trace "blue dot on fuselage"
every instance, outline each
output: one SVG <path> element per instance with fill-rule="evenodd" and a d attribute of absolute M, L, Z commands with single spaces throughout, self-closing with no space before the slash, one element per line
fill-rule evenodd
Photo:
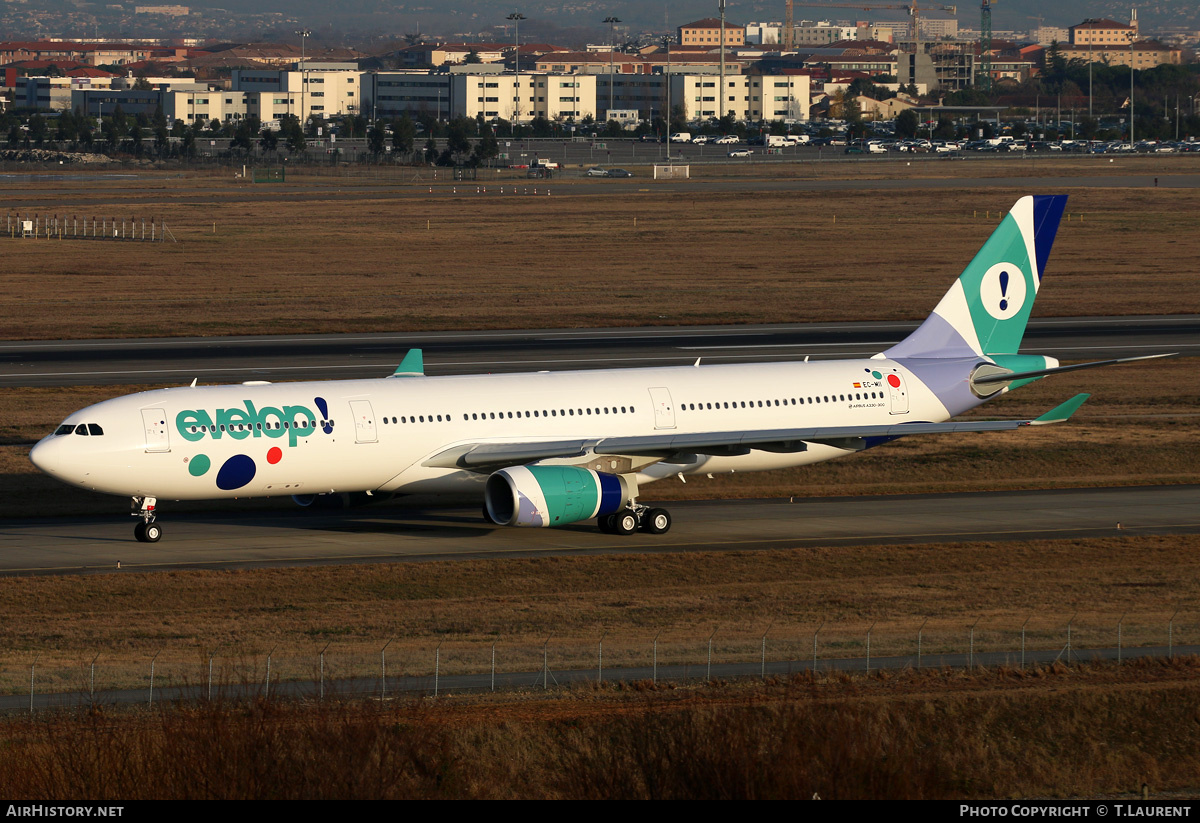
<path fill-rule="evenodd" d="M 246 455 L 238 454 L 227 459 L 218 472 L 216 479 L 216 486 L 222 490 L 234 490 L 244 487 L 252 481 L 256 473 L 256 465 L 252 458 Z"/>

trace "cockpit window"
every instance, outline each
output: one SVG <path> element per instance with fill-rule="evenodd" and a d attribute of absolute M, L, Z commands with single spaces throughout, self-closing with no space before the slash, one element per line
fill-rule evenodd
<path fill-rule="evenodd" d="M 103 430 L 101 426 L 97 424 L 87 424 L 90 435 L 95 436 L 100 436 L 104 434 Z"/>
<path fill-rule="evenodd" d="M 86 424 L 80 424 L 76 426 L 75 430 L 75 434 L 87 436 L 89 434 Z"/>
<path fill-rule="evenodd" d="M 60 436 L 70 434 L 74 431 L 74 425 L 70 424 L 63 424 L 54 432 L 55 436 Z"/>

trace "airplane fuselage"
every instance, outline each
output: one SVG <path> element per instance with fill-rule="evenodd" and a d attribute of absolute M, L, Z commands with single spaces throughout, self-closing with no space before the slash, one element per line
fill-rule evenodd
<path fill-rule="evenodd" d="M 480 489 L 488 473 L 426 464 L 433 456 L 464 443 L 632 437 L 667 432 L 691 433 L 943 421 L 964 409 L 950 409 L 901 362 L 883 359 L 487 375 L 399 378 L 170 388 L 108 400 L 76 412 L 35 448 L 34 461 L 66 483 L 106 493 L 178 500 L 360 492 L 448 492 Z M 795 454 L 753 450 L 743 455 L 701 455 L 675 462 L 645 461 L 613 469 L 636 473 L 639 484 L 678 474 L 768 470 L 820 462 L 853 450 L 816 442 Z M 564 465 L 589 463 L 589 454 L 549 461 Z M 94 427 L 103 434 L 78 434 L 80 425 Z M 972 364 L 964 363 L 960 380 L 967 381 Z"/>

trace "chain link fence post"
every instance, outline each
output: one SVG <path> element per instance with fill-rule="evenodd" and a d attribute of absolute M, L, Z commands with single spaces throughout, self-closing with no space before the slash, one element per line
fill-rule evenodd
<path fill-rule="evenodd" d="M 927 616 L 918 630 L 917 666 L 917 670 L 922 667 L 922 648 L 923 630 L 928 621 Z"/>

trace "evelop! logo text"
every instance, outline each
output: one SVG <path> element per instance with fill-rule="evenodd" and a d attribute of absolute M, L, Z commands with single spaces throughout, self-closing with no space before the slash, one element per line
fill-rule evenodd
<path fill-rule="evenodd" d="M 204 410 L 183 410 L 176 415 L 176 429 L 186 441 L 197 442 L 209 437 L 217 441 L 227 435 L 234 440 L 264 437 L 275 439 L 287 436 L 289 447 L 295 447 L 299 439 L 312 435 L 317 425 L 317 417 L 310 408 L 300 405 L 287 405 L 280 408 L 267 406 L 258 410 L 250 400 L 245 400 L 242 407 L 218 409 L 212 414 Z"/>

